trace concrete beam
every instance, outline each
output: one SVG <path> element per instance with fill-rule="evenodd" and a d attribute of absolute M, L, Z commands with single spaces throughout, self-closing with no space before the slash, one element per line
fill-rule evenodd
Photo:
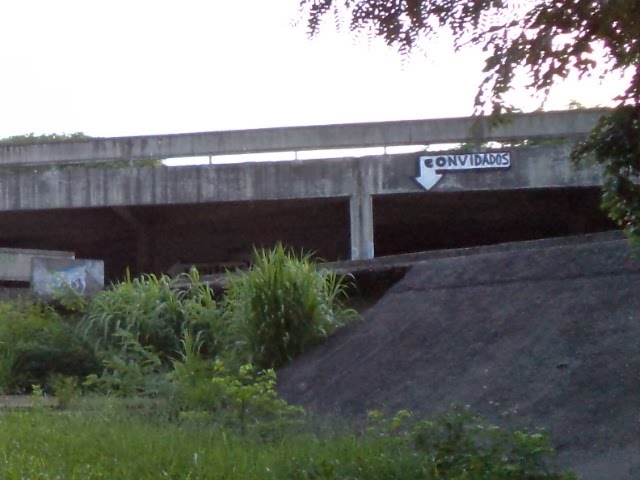
<path fill-rule="evenodd" d="M 72 259 L 76 258 L 73 252 L 42 250 L 16 249 L 10 249 L 0 248 L 0 281 L 8 281 L 31 282 L 32 260 L 35 258 L 50 258 Z"/>
<path fill-rule="evenodd" d="M 44 164 L 87 163 L 110 161 L 128 161 L 150 159 L 263 152 L 296 151 L 321 149 L 465 142 L 502 141 L 524 139 L 570 137 L 588 133 L 606 110 L 574 110 L 567 111 L 514 114 L 503 117 L 498 125 L 489 117 L 475 117 L 312 126 L 148 136 L 93 139 L 58 143 L 11 145 L 0 145 L 0 166 L 20 166 Z"/>
<path fill-rule="evenodd" d="M 600 186 L 602 181 L 600 170 L 593 168 L 581 170 L 574 169 L 569 160 L 570 145 L 558 145 L 523 148 L 511 151 L 511 168 L 504 170 L 447 172 L 432 190 L 426 191 L 416 181 L 419 154 L 342 159 L 255 163 L 168 168 L 160 167 L 109 169 L 69 169 L 36 173 L 0 174 L 0 211 L 39 210 L 70 208 L 192 204 L 241 201 L 328 198 L 343 198 L 361 194 L 378 195 L 451 191 L 504 190 L 542 188 Z M 366 178 L 359 173 L 365 164 L 367 171 Z"/>

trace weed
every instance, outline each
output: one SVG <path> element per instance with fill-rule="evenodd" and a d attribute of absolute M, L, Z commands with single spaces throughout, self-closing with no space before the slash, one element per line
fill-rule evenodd
<path fill-rule="evenodd" d="M 33 384 L 41 385 L 46 391 L 51 391 L 47 381 L 52 372 L 81 378 L 99 369 L 99 363 L 91 349 L 66 320 L 49 306 L 42 303 L 31 303 L 20 300 L 0 302 L 0 390 L 9 393 L 29 392 Z"/>
<path fill-rule="evenodd" d="M 297 256 L 279 243 L 272 251 L 254 250 L 255 261 L 249 272 L 241 272 L 229 276 L 226 293 L 231 329 L 235 341 L 232 345 L 240 358 L 254 364 L 259 368 L 273 368 L 283 365 L 333 332 L 356 313 L 342 306 L 346 286 L 343 277 L 327 270 L 317 270 L 308 253 Z"/>
<path fill-rule="evenodd" d="M 165 365 L 170 365 L 171 359 L 179 349 L 182 330 L 202 331 L 207 344 L 204 350 L 213 356 L 218 349 L 216 333 L 219 328 L 221 313 L 213 297 L 213 291 L 201 281 L 197 272 L 194 268 L 190 273 L 180 278 L 189 281 L 189 288 L 181 290 L 174 288 L 173 281 L 167 276 L 144 275 L 138 278 L 126 277 L 124 281 L 113 285 L 110 289 L 100 293 L 89 304 L 87 314 L 81 324 L 84 335 L 93 342 L 97 351 L 108 352 L 112 350 L 121 350 L 124 341 L 129 338 L 121 332 L 129 332 L 143 347 L 150 347 L 160 358 Z"/>

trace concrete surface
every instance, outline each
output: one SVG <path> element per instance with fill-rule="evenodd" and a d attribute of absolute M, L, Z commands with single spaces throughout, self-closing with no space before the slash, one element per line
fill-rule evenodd
<path fill-rule="evenodd" d="M 640 477 L 640 383 L 638 379 L 640 364 L 640 260 L 632 255 L 624 239 L 581 245 L 492 253 L 431 260 L 418 264 L 375 305 L 368 310 L 361 322 L 355 323 L 279 372 L 278 386 L 285 399 L 315 411 L 364 415 L 368 409 L 381 408 L 390 413 L 405 408 L 420 414 L 433 414 L 450 409 L 453 405 L 468 406 L 474 412 L 503 427 L 546 428 L 556 448 L 560 464 L 578 473 L 583 480 L 634 480 Z"/>
<path fill-rule="evenodd" d="M 418 154 L 336 159 L 181 167 L 153 167 L 110 169 L 75 169 L 47 171 L 40 173 L 23 172 L 0 175 L 0 211 L 60 209 L 114 206 L 161 205 L 291 199 L 350 197 L 362 194 L 379 196 L 383 195 L 425 192 L 415 179 L 418 173 Z M 521 148 L 512 151 L 512 165 L 510 169 L 497 171 L 471 171 L 448 173 L 430 192 L 525 189 L 592 186 L 601 184 L 601 173 L 595 168 L 579 170 L 573 169 L 568 158 L 570 145 Z"/>
<path fill-rule="evenodd" d="M 34 258 L 46 257 L 74 259 L 74 252 L 43 250 L 15 249 L 0 248 L 0 281 L 25 282 L 30 282 L 31 276 L 32 262 Z"/>
<path fill-rule="evenodd" d="M 567 137 L 584 134 L 591 130 L 605 110 L 572 110 L 574 111 L 542 112 L 507 115 L 496 125 L 490 117 L 474 117 L 317 126 L 273 128 L 250 130 L 113 138 L 105 138 L 44 144 L 0 145 L 0 166 L 33 165 L 44 164 L 162 159 L 177 157 L 262 152 L 293 151 L 338 148 L 377 146 L 414 145 L 494 140 L 512 140 Z"/>

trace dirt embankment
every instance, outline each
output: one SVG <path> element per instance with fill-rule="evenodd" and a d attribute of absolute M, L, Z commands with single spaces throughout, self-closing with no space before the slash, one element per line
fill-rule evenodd
<path fill-rule="evenodd" d="M 364 413 L 367 409 L 382 408 L 392 412 L 403 407 L 429 415 L 462 404 L 500 426 L 546 427 L 557 447 L 560 462 L 586 479 L 640 479 L 640 259 L 634 259 L 624 241 L 615 240 L 583 245 L 483 254 L 464 257 L 436 259 L 417 264 L 356 324 L 344 330 L 279 373 L 279 390 L 288 401 L 322 412 Z"/>

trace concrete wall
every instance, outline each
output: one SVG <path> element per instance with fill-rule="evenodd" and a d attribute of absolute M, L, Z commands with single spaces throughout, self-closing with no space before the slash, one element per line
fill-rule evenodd
<path fill-rule="evenodd" d="M 418 174 L 418 154 L 343 159 L 253 163 L 182 167 L 153 167 L 110 169 L 79 169 L 55 170 L 38 173 L 17 173 L 0 175 L 0 211 L 30 210 L 145 205 L 165 205 L 262 200 L 347 197 L 364 192 L 375 195 L 424 192 L 415 179 Z M 568 158 L 570 147 L 566 145 L 523 148 L 512 151 L 511 168 L 507 170 L 448 172 L 432 191 L 512 190 L 534 188 L 579 187 L 601 185 L 601 175 L 597 169 L 574 170 Z"/>
<path fill-rule="evenodd" d="M 176 157 L 261 152 L 294 151 L 337 148 L 448 143 L 494 140 L 517 140 L 525 138 L 546 138 L 569 137 L 585 134 L 592 129 L 605 110 L 522 113 L 502 117 L 499 124 L 489 117 L 457 118 L 317 126 L 274 128 L 251 130 L 97 139 L 58 143 L 26 145 L 0 145 L 0 166 L 110 161 L 114 160 L 161 159 Z"/>
<path fill-rule="evenodd" d="M 0 281 L 23 282 L 31 282 L 32 262 L 34 258 L 55 258 L 74 259 L 74 252 L 43 250 L 13 249 L 0 248 Z"/>

